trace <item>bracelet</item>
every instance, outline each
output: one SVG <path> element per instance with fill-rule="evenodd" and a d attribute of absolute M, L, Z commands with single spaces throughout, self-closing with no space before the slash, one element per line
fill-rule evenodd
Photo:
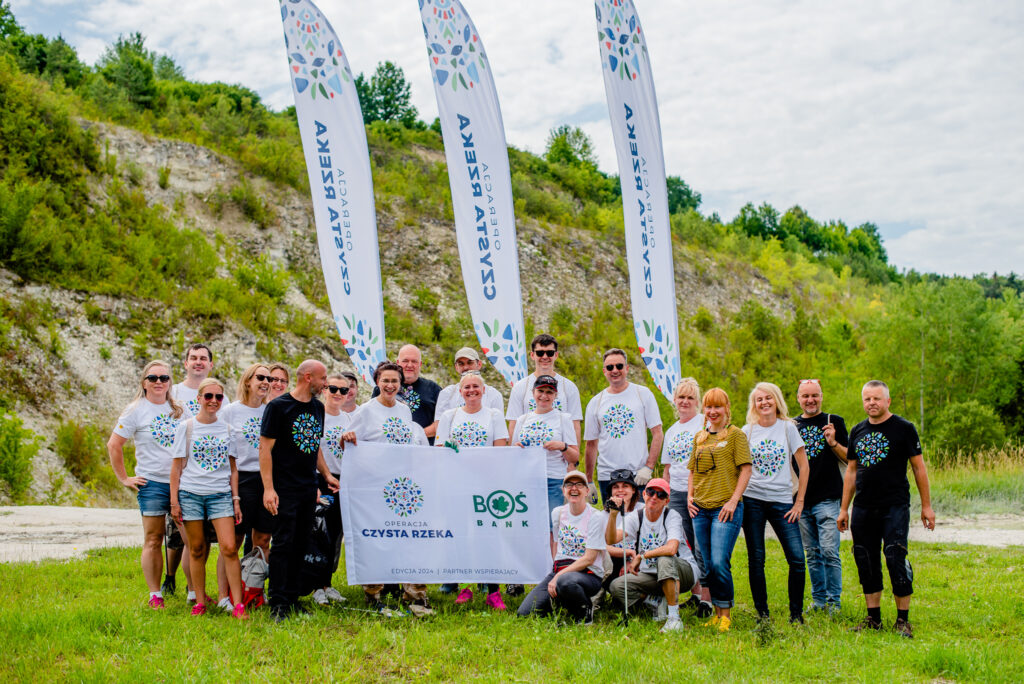
<path fill-rule="evenodd" d="M 565 453 L 563 452 L 567 451 L 569 445 L 563 440 L 563 448 L 559 451 Z"/>
<path fill-rule="evenodd" d="M 233 496 L 232 499 L 234 501 L 240 501 L 240 496 Z"/>

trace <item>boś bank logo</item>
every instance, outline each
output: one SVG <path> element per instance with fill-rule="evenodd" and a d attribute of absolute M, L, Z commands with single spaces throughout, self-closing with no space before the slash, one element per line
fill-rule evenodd
<path fill-rule="evenodd" d="M 513 527 L 515 522 L 513 518 L 515 514 L 527 513 L 528 509 L 525 492 L 514 496 L 505 490 L 496 490 L 487 495 L 473 495 L 473 504 L 474 512 L 478 515 L 477 526 L 485 526 L 489 522 L 491 527 Z M 525 519 L 520 519 L 521 527 L 527 527 L 529 522 Z"/>
<path fill-rule="evenodd" d="M 417 483 L 407 477 L 396 477 L 387 483 L 383 489 L 384 501 L 391 511 L 400 517 L 404 518 L 415 515 L 422 507 L 424 503 L 424 496 L 422 490 Z"/>

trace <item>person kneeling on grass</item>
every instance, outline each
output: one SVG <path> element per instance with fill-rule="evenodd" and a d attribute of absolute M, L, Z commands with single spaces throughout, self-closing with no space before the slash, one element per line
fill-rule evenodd
<path fill-rule="evenodd" d="M 206 564 L 209 551 L 204 532 L 204 520 L 211 520 L 216 532 L 220 553 L 224 558 L 234 618 L 246 619 L 243 601 L 240 562 L 237 556 L 235 525 L 241 521 L 236 462 L 229 424 L 217 415 L 224 397 L 223 385 L 219 381 L 207 378 L 199 384 L 197 398 L 199 409 L 197 414 L 179 424 L 174 442 L 175 450 L 170 479 L 171 514 L 178 522 L 183 520 L 190 557 L 191 577 L 198 597 L 191 615 L 204 615 L 209 598 L 205 591 Z"/>
<path fill-rule="evenodd" d="M 667 605 L 668 617 L 661 631 L 666 632 L 683 630 L 678 610 L 678 597 L 680 589 L 687 591 L 694 587 L 698 574 L 696 561 L 684 540 L 681 517 L 678 512 L 667 507 L 670 490 L 669 483 L 660 477 L 649 481 L 644 492 L 644 507 L 625 518 L 625 533 L 614 526 L 619 510 L 610 509 L 607 526 L 607 536 L 613 536 L 617 543 L 624 537 L 633 541 L 632 548 L 626 548 L 625 553 L 630 559 L 623 576 L 617 577 L 611 583 L 610 592 L 616 602 L 631 608 L 647 595 L 661 594 Z"/>
<path fill-rule="evenodd" d="M 603 555 L 606 545 L 604 537 L 604 517 L 600 512 L 587 504 L 588 488 L 586 476 L 577 469 L 566 474 L 563 480 L 563 494 L 567 503 L 554 509 L 551 514 L 553 528 L 551 544 L 554 561 L 552 570 L 524 599 L 517 612 L 518 616 L 525 617 L 533 613 L 544 615 L 550 614 L 555 606 L 562 608 L 577 622 L 592 623 L 593 617 L 592 598 L 600 589 L 603 572 Z"/>

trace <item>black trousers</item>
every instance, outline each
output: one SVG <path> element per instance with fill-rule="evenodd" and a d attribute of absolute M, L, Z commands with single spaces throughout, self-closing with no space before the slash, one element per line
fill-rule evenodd
<path fill-rule="evenodd" d="M 272 608 L 287 608 L 297 603 L 301 589 L 301 575 L 314 515 L 316 488 L 312 486 L 306 489 L 292 490 L 278 490 L 279 501 L 278 514 L 274 519 L 274 526 L 269 564 L 269 602 Z"/>
<path fill-rule="evenodd" d="M 331 586 L 333 574 L 337 570 L 340 558 L 340 549 L 342 538 L 342 523 L 340 503 L 340 493 L 331 492 L 322 476 L 318 474 L 317 479 L 321 496 L 326 495 L 332 497 L 332 501 L 326 513 L 325 521 L 334 552 L 332 565 L 321 575 L 318 587 L 324 587 Z M 337 478 L 338 474 L 332 474 Z"/>
<path fill-rule="evenodd" d="M 879 550 L 884 556 L 894 595 L 900 597 L 913 595 L 913 569 L 907 557 L 910 507 L 905 504 L 882 508 L 864 508 L 853 505 L 850 519 L 850 527 L 853 539 L 853 552 L 864 594 L 880 592 L 883 588 L 882 566 Z"/>

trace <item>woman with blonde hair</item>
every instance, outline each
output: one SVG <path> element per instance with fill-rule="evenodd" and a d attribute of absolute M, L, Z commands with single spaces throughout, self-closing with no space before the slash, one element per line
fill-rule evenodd
<path fill-rule="evenodd" d="M 171 397 L 169 391 L 173 381 L 170 363 L 154 359 L 146 364 L 141 374 L 140 384 L 133 399 L 121 414 L 107 444 L 111 467 L 118 480 L 136 493 L 144 527 L 144 542 L 141 557 L 142 570 L 150 593 L 149 606 L 154 609 L 162 609 L 165 605 L 159 582 L 163 571 L 163 557 L 161 550 L 164 535 L 166 514 L 170 512 L 170 477 L 176 428 L 184 413 L 183 407 Z M 130 439 L 135 440 L 136 460 L 135 474 L 130 476 L 126 473 L 123 450 L 124 444 Z"/>
<path fill-rule="evenodd" d="M 287 392 L 289 384 L 290 374 L 287 366 L 279 362 L 274 362 L 268 366 L 270 373 L 270 390 L 267 395 L 266 404 Z"/>
<path fill-rule="evenodd" d="M 731 572 L 731 556 L 741 527 L 744 514 L 742 495 L 750 478 L 751 462 L 747 440 L 742 430 L 732 425 L 729 397 L 721 388 L 712 388 L 703 395 L 704 428 L 695 435 L 693 451 L 687 465 L 689 471 L 687 504 L 699 550 L 708 573 L 708 586 L 715 613 L 706 624 L 724 632 L 729 630 L 731 608 L 734 604 L 734 590 Z"/>
<path fill-rule="evenodd" d="M 748 554 L 748 575 L 753 601 L 760 620 L 769 620 L 769 613 L 765 575 L 765 524 L 770 523 L 781 544 L 789 567 L 788 586 L 790 623 L 803 624 L 803 598 L 806 574 L 804 553 L 799 525 L 809 474 L 809 469 L 803 441 L 795 424 L 789 417 L 786 404 L 779 387 L 769 382 L 758 382 L 749 395 L 746 423 L 743 429 L 749 443 L 752 459 L 752 476 L 743 497 L 744 509 L 743 528 Z M 793 491 L 791 459 L 796 461 L 799 474 L 797 492 Z"/>

